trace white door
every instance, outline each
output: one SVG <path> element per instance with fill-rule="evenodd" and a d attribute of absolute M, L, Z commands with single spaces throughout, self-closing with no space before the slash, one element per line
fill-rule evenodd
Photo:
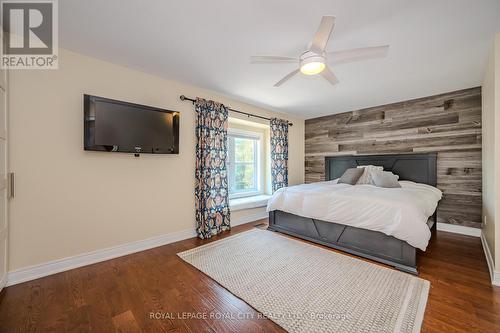
<path fill-rule="evenodd" d="M 7 208 L 9 181 L 7 163 L 7 80 L 7 71 L 0 69 L 0 290 L 5 286 L 7 274 L 7 254 L 8 247 L 7 243 L 8 233 Z"/>

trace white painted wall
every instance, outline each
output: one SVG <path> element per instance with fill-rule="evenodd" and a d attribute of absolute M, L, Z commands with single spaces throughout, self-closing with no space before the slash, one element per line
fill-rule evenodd
<path fill-rule="evenodd" d="M 489 60 L 482 88 L 482 110 L 483 145 L 482 149 L 483 187 L 483 223 L 485 218 L 486 223 L 483 228 L 483 232 L 497 270 L 500 266 L 500 175 L 499 177 L 500 169 L 500 32 L 495 36 L 495 40 Z"/>
<path fill-rule="evenodd" d="M 184 94 L 191 97 L 199 96 L 216 100 L 232 107 L 265 116 L 277 116 L 271 112 L 231 100 L 212 92 L 170 81 L 65 50 L 60 51 L 60 69 L 53 71 L 13 71 L 11 76 L 10 107 L 10 167 L 16 174 L 16 196 L 10 204 L 10 271 L 25 267 L 148 238 L 194 228 L 194 154 L 195 144 L 193 107 L 191 103 L 179 101 L 179 95 Z M 90 152 L 83 151 L 83 93 L 180 111 L 180 155 L 144 155 L 136 159 L 130 154 Z M 290 130 L 290 184 L 301 184 L 304 179 L 304 121 L 284 115 L 276 115 L 293 121 L 294 125 Z"/>

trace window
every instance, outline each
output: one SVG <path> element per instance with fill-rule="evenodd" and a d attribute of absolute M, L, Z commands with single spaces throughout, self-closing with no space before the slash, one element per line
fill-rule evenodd
<path fill-rule="evenodd" d="M 234 198 L 262 194 L 260 177 L 261 173 L 261 160 L 260 156 L 262 136 L 257 132 L 251 132 L 230 130 L 228 137 L 228 171 L 229 191 L 230 197 Z"/>

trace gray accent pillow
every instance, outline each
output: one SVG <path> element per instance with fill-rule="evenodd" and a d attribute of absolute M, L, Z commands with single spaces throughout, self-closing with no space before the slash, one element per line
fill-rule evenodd
<path fill-rule="evenodd" d="M 391 172 L 381 171 L 376 171 L 372 173 L 372 179 L 375 186 L 385 188 L 401 188 L 401 186 L 398 181 L 399 177 Z"/>
<path fill-rule="evenodd" d="M 360 178 L 364 171 L 364 169 L 360 168 L 350 168 L 345 171 L 338 181 L 339 184 L 342 183 L 353 185 L 355 185 L 359 178 Z"/>

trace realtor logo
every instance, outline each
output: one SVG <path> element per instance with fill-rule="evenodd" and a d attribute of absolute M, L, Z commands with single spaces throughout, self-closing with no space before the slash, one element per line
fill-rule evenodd
<path fill-rule="evenodd" d="M 1 63 L 1 68 L 16 69 L 57 69 L 58 65 L 58 60 L 57 7 L 57 0 L 42 0 L 40 1 L 1 1 L 2 16 L 2 26 L 4 33 L 4 40 L 2 44 Z"/>

